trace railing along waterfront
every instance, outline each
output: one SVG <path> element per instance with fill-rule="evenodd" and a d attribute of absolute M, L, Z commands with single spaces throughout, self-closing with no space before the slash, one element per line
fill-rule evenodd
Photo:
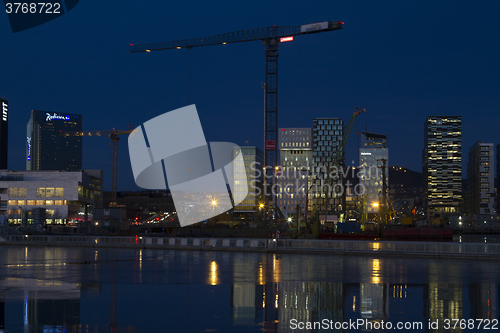
<path fill-rule="evenodd" d="M 216 250 L 288 252 L 319 253 L 393 255 L 412 255 L 450 257 L 460 256 L 487 257 L 500 257 L 500 243 L 461 243 L 405 241 L 380 241 L 346 240 L 278 239 L 213 238 L 157 237 L 82 236 L 30 235 L 10 235 L 4 236 L 7 244 L 33 244 L 55 246 L 88 246 L 175 249 L 186 250 Z"/>

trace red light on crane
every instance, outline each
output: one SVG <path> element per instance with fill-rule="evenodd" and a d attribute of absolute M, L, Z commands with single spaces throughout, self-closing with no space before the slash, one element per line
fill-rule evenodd
<path fill-rule="evenodd" d="M 134 44 L 129 44 L 130 46 L 134 46 Z"/>
<path fill-rule="evenodd" d="M 343 25 L 345 23 L 341 21 L 339 22 Z"/>
<path fill-rule="evenodd" d="M 284 42 L 293 41 L 294 37 L 292 36 L 288 37 L 284 37 L 280 38 L 280 42 Z"/>

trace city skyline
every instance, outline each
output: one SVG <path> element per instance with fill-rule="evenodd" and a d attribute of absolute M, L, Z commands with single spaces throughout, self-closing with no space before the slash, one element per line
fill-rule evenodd
<path fill-rule="evenodd" d="M 498 143 L 500 139 L 495 130 L 498 123 L 497 76 L 499 72 L 495 57 L 498 45 L 492 42 L 499 25 L 494 15 L 500 7 L 497 3 L 481 7 L 458 2 L 453 7 L 429 2 L 407 4 L 391 1 L 386 7 L 362 1 L 356 4 L 336 4 L 314 5 L 279 2 L 268 4 L 263 2 L 225 6 L 220 3 L 200 3 L 196 6 L 156 4 L 154 8 L 123 4 L 120 8 L 107 4 L 82 3 L 63 17 L 27 31 L 11 34 L 6 18 L 0 24 L 5 48 L 0 84 L 0 96 L 9 100 L 9 170 L 25 170 L 25 125 L 32 109 L 63 113 L 83 114 L 83 130 L 127 129 L 129 124 L 135 126 L 166 111 L 194 103 L 198 108 L 208 141 L 226 141 L 263 148 L 263 94 L 260 83 L 265 79 L 263 46 L 258 42 L 141 54 L 128 54 L 128 44 L 168 41 L 273 25 L 298 25 L 326 20 L 339 20 L 345 23 L 342 30 L 304 37 L 299 35 L 293 42 L 280 44 L 278 127 L 311 127 L 313 118 L 338 117 L 347 121 L 357 105 L 368 110 L 358 118 L 353 132 L 366 130 L 387 135 L 391 145 L 391 165 L 409 165 L 410 169 L 421 172 L 423 135 L 421 125 L 428 115 L 462 115 L 463 152 L 476 141 Z M 107 138 L 83 138 L 83 169 L 104 169 L 105 189 L 111 189 L 111 150 Z M 140 189 L 134 184 L 126 145 L 123 139 L 119 146 L 118 190 Z M 357 164 L 357 136 L 352 132 L 346 152 L 346 165 Z M 466 161 L 462 160 L 462 178 L 466 177 Z"/>

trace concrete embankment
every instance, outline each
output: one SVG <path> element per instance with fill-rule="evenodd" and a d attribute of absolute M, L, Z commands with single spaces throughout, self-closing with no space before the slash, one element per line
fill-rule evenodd
<path fill-rule="evenodd" d="M 464 243 L 442 242 L 344 240 L 272 239 L 211 238 L 163 237 L 124 237 L 102 236 L 44 236 L 13 235 L 5 237 L 5 241 L 0 243 L 4 246 L 38 246 L 114 248 L 124 248 L 178 250 L 250 252 L 320 254 L 347 255 L 390 256 L 470 259 L 487 259 L 500 260 L 500 244 L 490 243 Z"/>

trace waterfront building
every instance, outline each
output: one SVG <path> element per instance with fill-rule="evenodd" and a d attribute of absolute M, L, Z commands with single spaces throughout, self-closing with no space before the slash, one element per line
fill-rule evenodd
<path fill-rule="evenodd" d="M 8 118 L 9 108 L 8 101 L 4 99 L 0 99 L 0 109 L 1 107 L 0 114 L 1 112 L 0 119 L 0 169 L 8 169 Z"/>
<path fill-rule="evenodd" d="M 468 157 L 467 172 L 467 208 L 469 215 L 489 215 L 494 213 L 494 201 L 495 197 L 494 186 L 494 143 L 483 143 L 478 141 L 470 148 Z"/>
<path fill-rule="evenodd" d="M 10 224 L 21 224 L 22 218 L 26 219 L 23 215 L 27 214 L 28 223 L 35 219 L 34 215 L 39 213 L 40 209 L 45 209 L 45 219 L 48 224 L 65 224 L 69 222 L 91 220 L 94 207 L 102 207 L 102 170 L 62 171 L 15 171 L 1 170 L 0 175 L 0 215 L 6 215 Z"/>
<path fill-rule="evenodd" d="M 55 170 L 76 171 L 82 169 L 82 136 L 64 136 L 60 133 L 82 131 L 82 116 L 77 114 L 60 113 L 36 110 L 32 110 L 30 119 L 27 125 L 27 135 L 26 170 Z"/>
<path fill-rule="evenodd" d="M 290 217 L 295 215 L 297 205 L 301 206 L 301 213 L 305 208 L 306 194 L 308 187 L 308 181 L 310 173 L 310 167 L 312 163 L 312 128 L 280 128 L 278 136 L 279 140 L 280 160 L 280 167 L 277 173 L 277 183 L 276 194 L 277 205 L 285 217 L 286 216 Z"/>
<path fill-rule="evenodd" d="M 461 165 L 462 161 L 461 136 L 461 116 L 428 116 L 424 124 L 423 174 L 423 195 L 424 203 L 427 207 L 428 217 L 440 217 L 444 215 L 454 214 L 460 214 L 462 201 L 462 169 Z"/>
<path fill-rule="evenodd" d="M 379 205 L 381 201 L 383 190 L 383 166 L 385 160 L 385 172 L 386 190 L 389 186 L 389 150 L 387 146 L 387 139 L 386 135 L 367 132 L 363 132 L 364 138 L 363 146 L 359 150 L 360 169 L 358 170 L 360 185 L 357 192 L 364 192 L 362 193 L 355 193 L 362 197 L 367 209 L 367 213 L 371 214 L 379 212 Z"/>
<path fill-rule="evenodd" d="M 234 155 L 240 148 L 244 162 L 244 167 L 233 163 L 232 176 L 232 180 L 234 188 L 233 196 L 234 202 L 241 202 L 234 207 L 233 219 L 251 221 L 255 219 L 257 211 L 260 209 L 260 205 L 263 201 L 263 175 L 264 155 L 262 150 L 254 146 L 242 146 L 233 150 Z"/>
<path fill-rule="evenodd" d="M 341 149 L 344 129 L 343 120 L 339 118 L 318 118 L 313 120 L 312 140 L 313 142 L 312 160 L 313 158 L 311 182 L 315 182 L 311 189 L 309 200 L 310 204 L 309 211 L 313 211 L 313 205 L 316 205 L 323 223 L 328 222 L 335 222 L 342 218 L 342 213 L 345 208 L 346 199 L 345 182 L 342 171 L 344 167 L 344 152 L 340 151 L 341 157 L 338 165 L 333 165 L 338 149 Z M 331 172 L 326 172 L 329 168 Z"/>

